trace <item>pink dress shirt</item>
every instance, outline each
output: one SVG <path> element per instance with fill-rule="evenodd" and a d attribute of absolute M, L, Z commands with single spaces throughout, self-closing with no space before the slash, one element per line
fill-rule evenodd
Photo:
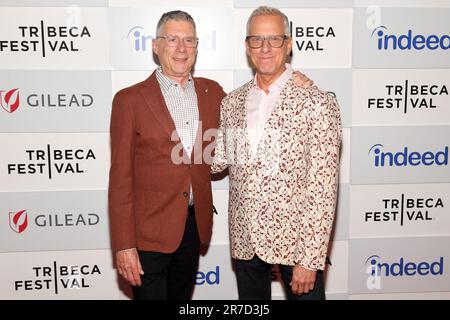
<path fill-rule="evenodd" d="M 248 134 L 250 142 L 252 154 L 252 158 L 255 158 L 259 143 L 260 140 L 264 132 L 264 127 L 272 112 L 279 96 L 284 86 L 290 78 L 293 72 L 290 64 L 285 64 L 286 69 L 275 82 L 270 85 L 268 89 L 270 93 L 266 94 L 264 90 L 260 88 L 257 83 L 257 75 L 255 75 L 253 85 L 250 90 L 247 102 L 247 113 L 246 117 Z"/>

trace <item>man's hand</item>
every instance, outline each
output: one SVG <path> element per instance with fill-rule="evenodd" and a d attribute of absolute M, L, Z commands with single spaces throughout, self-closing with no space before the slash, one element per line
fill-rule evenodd
<path fill-rule="evenodd" d="M 307 88 L 313 86 L 314 82 L 314 81 L 310 79 L 305 75 L 302 73 L 298 71 L 295 71 L 294 74 L 294 82 L 297 87 Z"/>
<path fill-rule="evenodd" d="M 300 294 L 307 293 L 313 290 L 315 282 L 316 276 L 316 271 L 310 270 L 303 267 L 299 265 L 295 265 L 293 269 L 292 280 L 290 284 L 293 294 L 302 295 Z"/>
<path fill-rule="evenodd" d="M 134 247 L 133 249 L 129 249 L 121 250 L 116 252 L 116 263 L 118 270 L 119 274 L 125 278 L 131 285 L 136 286 L 140 286 L 141 282 L 140 275 L 144 275 L 137 251 Z"/>

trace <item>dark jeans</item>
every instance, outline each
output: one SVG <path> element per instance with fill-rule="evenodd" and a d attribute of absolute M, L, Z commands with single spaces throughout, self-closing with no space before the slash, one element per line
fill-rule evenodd
<path fill-rule="evenodd" d="M 180 245 L 174 253 L 166 253 L 138 251 L 140 260 L 144 273 L 141 277 L 142 286 L 133 286 L 134 299 L 139 300 L 187 300 L 191 299 L 192 294 L 195 282 L 195 277 L 198 269 L 199 257 L 199 248 L 200 244 L 197 227 L 193 210 L 187 219 L 184 235 Z"/>
<path fill-rule="evenodd" d="M 239 298 L 241 300 L 271 300 L 271 265 L 263 261 L 255 255 L 251 260 L 239 260 L 233 259 L 237 279 Z M 313 290 L 306 294 L 297 295 L 293 294 L 289 283 L 291 282 L 292 276 L 293 266 L 279 265 L 281 275 L 284 287 L 287 293 L 288 300 L 325 300 L 325 294 L 323 276 L 323 271 L 317 271 L 315 284 Z"/>

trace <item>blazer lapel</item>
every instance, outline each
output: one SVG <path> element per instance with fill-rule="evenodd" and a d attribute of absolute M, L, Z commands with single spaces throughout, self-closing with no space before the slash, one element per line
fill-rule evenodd
<path fill-rule="evenodd" d="M 167 107 L 158 82 L 154 71 L 150 77 L 144 82 L 144 86 L 140 87 L 140 91 L 144 98 L 145 103 L 146 103 L 169 136 L 171 137 L 176 130 L 175 124 L 173 120 Z"/>
<path fill-rule="evenodd" d="M 291 77 L 286 84 L 282 90 L 268 119 L 264 127 L 264 131 L 261 134 L 256 153 L 256 159 L 260 160 L 262 156 L 268 157 L 267 151 L 274 153 L 280 151 L 276 149 L 276 147 L 280 148 L 279 144 L 285 120 L 285 108 L 289 106 L 283 105 L 284 101 L 282 97 L 289 95 L 289 93 L 292 89 L 293 82 L 293 78 Z M 272 144 L 267 147 L 267 143 Z M 262 163 L 261 161 L 258 162 Z"/>
<path fill-rule="evenodd" d="M 144 81 L 143 86 L 139 90 L 143 96 L 146 104 L 150 109 L 156 118 L 160 123 L 168 135 L 171 140 L 176 146 L 179 142 L 181 145 L 181 141 L 177 132 L 175 124 L 172 118 L 165 102 L 164 97 L 162 94 L 160 86 L 155 74 L 155 70 L 148 79 Z M 183 146 L 183 163 L 190 163 L 190 160 Z"/>
<path fill-rule="evenodd" d="M 208 101 L 207 96 L 208 98 L 209 91 L 207 87 L 203 82 L 196 78 L 192 78 L 194 79 L 194 85 L 197 97 L 197 104 L 198 108 L 199 120 L 196 135 L 195 143 L 190 156 L 191 160 L 195 163 L 202 163 L 203 157 L 202 158 L 203 152 L 203 136 L 205 128 L 202 122 L 206 121 L 206 110 Z"/>
<path fill-rule="evenodd" d="M 240 93 L 244 97 L 241 99 L 237 98 L 244 103 L 242 105 L 238 105 L 239 109 L 236 110 L 238 119 L 237 124 L 237 128 L 242 131 L 238 133 L 243 136 L 244 149 L 245 155 L 246 163 L 251 163 L 252 155 L 250 145 L 250 141 L 248 132 L 247 121 L 247 102 L 250 91 L 253 85 L 254 80 L 250 80 Z"/>

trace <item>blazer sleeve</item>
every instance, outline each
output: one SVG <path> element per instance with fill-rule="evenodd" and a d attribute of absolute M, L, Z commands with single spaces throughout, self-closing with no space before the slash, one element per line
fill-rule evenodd
<path fill-rule="evenodd" d="M 109 178 L 109 190 L 108 194 L 109 212 L 112 246 L 113 250 L 118 250 L 136 247 L 135 226 L 133 186 L 133 177 L 135 138 L 135 131 L 132 111 L 130 107 L 130 95 L 126 92 L 120 91 L 114 97 L 111 117 L 110 130 L 111 154 L 111 164 Z"/>
<path fill-rule="evenodd" d="M 213 174 L 221 172 L 225 170 L 228 166 L 226 154 L 226 134 L 225 136 L 226 128 L 226 123 L 225 119 L 226 115 L 227 101 L 229 100 L 226 96 L 222 101 L 220 108 L 219 126 L 217 131 L 215 148 L 213 161 L 211 167 L 211 173 Z"/>
<path fill-rule="evenodd" d="M 305 199 L 305 213 L 301 219 L 301 228 L 298 246 L 296 262 L 308 269 L 323 270 L 325 266 L 328 244 L 334 218 L 337 195 L 339 160 L 341 137 L 341 123 L 339 107 L 335 98 L 329 94 L 321 93 L 318 98 L 313 98 L 308 134 L 309 153 L 307 157 L 307 191 Z"/>

